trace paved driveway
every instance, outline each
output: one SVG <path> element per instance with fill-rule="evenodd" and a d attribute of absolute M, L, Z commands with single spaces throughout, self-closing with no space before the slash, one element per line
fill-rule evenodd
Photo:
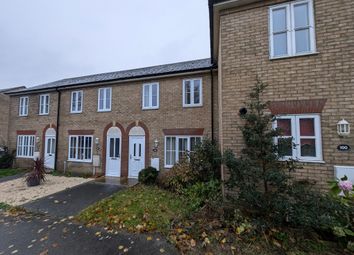
<path fill-rule="evenodd" d="M 71 216 L 77 215 L 79 212 L 88 206 L 125 188 L 124 186 L 93 182 L 89 182 L 64 191 L 59 192 L 47 197 L 42 198 L 24 205 L 27 210 L 35 213 L 28 213 L 18 216 L 12 216 L 0 211 L 0 255 L 10 254 L 39 255 L 57 254 L 74 255 L 78 254 L 93 255 L 100 255 L 129 254 L 138 255 L 142 254 L 146 255 L 165 254 L 178 254 L 175 248 L 163 238 L 158 236 L 120 232 L 111 232 L 104 229 L 93 227 L 87 228 L 74 221 Z"/>
<path fill-rule="evenodd" d="M 78 214 L 82 210 L 86 208 L 90 205 L 98 201 L 111 195 L 116 192 L 125 188 L 124 186 L 93 182 L 95 181 L 83 184 L 74 187 L 54 194 L 34 201 L 26 204 L 22 205 L 25 209 L 32 212 L 36 212 L 43 213 L 58 217 L 65 217 L 72 216 Z"/>

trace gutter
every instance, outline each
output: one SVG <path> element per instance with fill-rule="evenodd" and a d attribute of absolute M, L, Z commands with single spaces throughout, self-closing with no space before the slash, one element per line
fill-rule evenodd
<path fill-rule="evenodd" d="M 61 94 L 61 90 L 60 92 L 57 88 L 56 90 L 58 94 L 57 112 L 56 121 L 56 127 L 57 125 L 56 132 L 56 145 L 55 154 L 54 167 L 54 171 L 58 171 L 57 167 L 58 165 L 58 156 L 59 134 L 60 118 Z"/>

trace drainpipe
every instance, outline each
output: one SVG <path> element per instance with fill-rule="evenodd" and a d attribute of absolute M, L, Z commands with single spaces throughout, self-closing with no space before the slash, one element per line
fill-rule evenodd
<path fill-rule="evenodd" d="M 211 80 L 211 123 L 212 141 L 214 141 L 215 140 L 214 135 L 214 79 L 213 72 L 213 68 L 212 66 L 210 70 Z"/>
<path fill-rule="evenodd" d="M 58 99 L 57 110 L 56 127 L 57 125 L 56 132 L 56 141 L 55 158 L 54 171 L 58 171 L 57 167 L 58 155 L 58 151 L 59 135 L 60 115 L 61 97 L 61 91 L 59 91 L 56 87 L 56 91 L 58 94 Z"/>

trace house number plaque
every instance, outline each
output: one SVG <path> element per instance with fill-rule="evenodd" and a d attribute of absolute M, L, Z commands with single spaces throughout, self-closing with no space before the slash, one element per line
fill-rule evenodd
<path fill-rule="evenodd" d="M 347 152 L 345 151 L 350 151 L 351 149 L 351 147 L 349 145 L 345 144 L 340 144 L 342 145 L 338 145 L 337 149 L 339 150 L 337 151 Z"/>

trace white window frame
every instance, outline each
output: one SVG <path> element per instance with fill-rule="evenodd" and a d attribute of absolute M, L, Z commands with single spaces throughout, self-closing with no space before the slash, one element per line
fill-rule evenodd
<path fill-rule="evenodd" d="M 98 112 L 107 112 L 111 111 L 112 99 L 112 88 L 110 87 L 106 87 L 104 88 L 99 88 L 98 91 L 98 104 L 97 106 Z M 106 107 L 107 100 L 106 91 L 109 90 L 110 92 L 110 96 L 109 100 L 110 100 L 109 108 Z M 104 108 L 100 109 L 100 99 L 101 93 L 104 93 L 103 102 L 103 107 Z"/>
<path fill-rule="evenodd" d="M 145 110 L 155 109 L 159 109 L 159 99 L 160 101 L 159 92 L 159 83 L 157 82 L 153 82 L 155 83 L 147 83 L 143 84 L 142 95 L 142 109 Z M 152 105 L 152 86 L 153 86 L 156 85 L 157 87 L 157 105 L 155 106 Z M 146 87 L 149 87 L 149 99 L 148 106 L 145 106 L 145 91 Z"/>
<path fill-rule="evenodd" d="M 18 135 L 17 137 L 16 156 L 18 158 L 25 158 L 32 159 L 34 158 L 35 146 L 35 135 Z M 25 146 L 25 140 L 27 140 L 27 144 Z"/>
<path fill-rule="evenodd" d="M 71 100 L 70 109 L 70 113 L 82 113 L 83 109 L 83 102 L 84 100 L 83 95 L 83 91 L 81 90 L 77 91 L 72 91 L 71 94 Z M 78 105 L 79 100 L 78 102 L 78 95 L 81 94 L 81 109 L 78 109 L 79 103 Z M 76 101 L 74 105 L 73 104 L 73 98 L 75 93 L 76 97 Z"/>
<path fill-rule="evenodd" d="M 190 79 L 184 79 L 183 82 L 183 107 L 198 107 L 203 106 L 203 79 L 201 78 L 194 78 Z M 195 81 L 198 80 L 200 81 L 200 101 L 198 104 L 194 103 L 194 81 Z M 191 103 L 189 104 L 186 103 L 185 90 L 187 80 L 191 82 Z"/>
<path fill-rule="evenodd" d="M 39 115 L 49 115 L 50 109 L 50 95 L 48 94 L 43 94 L 38 97 L 40 97 L 39 104 Z M 46 105 L 48 110 L 46 113 L 45 109 L 46 111 Z"/>
<path fill-rule="evenodd" d="M 24 116 L 28 116 L 29 108 L 29 97 L 27 96 L 23 96 L 25 97 L 20 97 L 19 100 L 19 116 L 23 117 Z"/>
<path fill-rule="evenodd" d="M 69 135 L 68 148 L 68 161 L 72 162 L 91 163 L 92 163 L 93 157 L 93 136 L 91 135 Z M 84 144 L 84 149 L 85 151 L 87 147 L 86 144 L 86 138 L 91 138 L 91 150 L 90 159 L 79 159 L 78 156 L 79 146 L 79 142 L 78 144 L 79 137 L 83 137 L 85 145 Z M 71 148 L 71 138 L 72 138 L 75 137 L 76 139 L 76 147 L 75 145 L 76 152 L 76 156 L 75 158 L 71 158 L 70 156 Z"/>
<path fill-rule="evenodd" d="M 187 138 L 187 151 L 190 152 L 191 150 L 191 138 L 200 138 L 202 141 L 203 137 L 203 136 L 194 135 L 186 136 L 171 135 L 167 135 L 166 137 L 165 135 L 164 146 L 164 164 L 165 168 L 171 168 L 175 165 L 171 165 L 167 164 L 167 139 L 170 138 L 176 138 L 176 150 L 175 154 L 176 158 L 176 164 L 179 160 L 179 139 Z"/>
<path fill-rule="evenodd" d="M 293 148 L 292 149 L 292 156 L 285 156 L 280 159 L 282 160 L 287 160 L 292 159 L 297 160 L 301 162 L 306 162 L 323 163 L 322 141 L 321 126 L 321 120 L 319 115 L 313 114 L 303 114 L 299 115 L 281 115 L 276 117 L 276 119 L 291 119 L 291 128 Z M 301 156 L 301 147 L 300 145 L 301 139 L 307 139 L 305 138 L 315 139 L 316 149 L 316 157 L 307 157 Z M 314 126 L 315 136 L 308 137 L 304 136 L 300 136 L 300 119 L 308 119 L 306 118 L 314 119 Z M 276 138 L 275 139 L 275 144 L 278 144 L 278 138 L 291 138 L 288 136 L 281 136 Z M 277 128 L 277 121 L 273 121 L 273 128 Z"/>
<path fill-rule="evenodd" d="M 296 1 L 293 1 L 289 3 L 282 4 L 269 7 L 269 45 L 270 59 L 275 59 L 282 58 L 299 56 L 313 54 L 317 52 L 316 45 L 315 24 L 314 15 L 313 0 L 300 0 Z M 309 26 L 307 27 L 309 30 L 310 47 L 310 51 L 306 52 L 296 53 L 295 20 L 294 7 L 302 4 L 308 4 L 308 10 Z M 274 47 L 273 18 L 273 11 L 278 9 L 282 9 L 284 8 L 286 9 L 287 31 L 287 48 L 288 54 L 284 55 L 274 56 Z"/>

